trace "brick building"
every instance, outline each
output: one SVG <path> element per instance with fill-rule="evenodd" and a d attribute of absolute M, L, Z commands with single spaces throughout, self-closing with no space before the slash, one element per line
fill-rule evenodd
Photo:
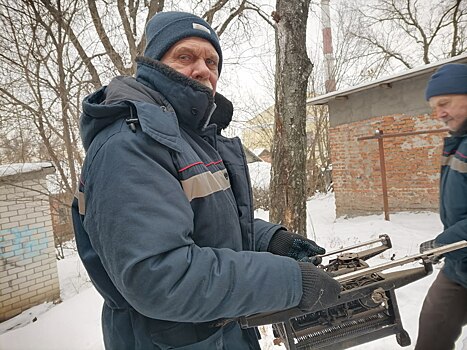
<path fill-rule="evenodd" d="M 46 189 L 46 175 L 54 173 L 55 169 L 50 163 L 32 163 L 28 164 L 13 164 L 0 166 L 0 322 L 10 318 L 33 306 L 46 301 L 54 301 L 59 299 L 60 294 L 49 201 Z"/>
<path fill-rule="evenodd" d="M 387 193 L 389 212 L 423 210 L 438 211 L 438 187 L 442 141 L 443 137 L 448 136 L 448 132 L 436 132 L 445 126 L 430 115 L 431 111 L 424 98 L 425 87 L 429 78 L 438 67 L 447 63 L 467 63 L 466 54 L 406 71 L 400 74 L 362 85 L 316 97 L 306 101 L 312 105 L 328 105 L 330 121 L 330 143 L 337 216 L 381 213 L 383 209 L 383 190 L 378 139 L 361 139 L 375 134 L 375 130 L 381 130 L 384 136 L 382 140 L 384 153 Z"/>
<path fill-rule="evenodd" d="M 65 192 L 66 193 L 59 193 L 51 194 L 49 198 L 52 224 L 55 241 L 55 247 L 61 247 L 63 243 L 64 243 L 74 238 L 74 233 L 72 224 L 71 211 L 70 206 L 72 202 L 73 198 L 70 194 Z"/>

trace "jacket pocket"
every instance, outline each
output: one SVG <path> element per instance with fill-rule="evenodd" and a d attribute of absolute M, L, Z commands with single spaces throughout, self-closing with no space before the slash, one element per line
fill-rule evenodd
<path fill-rule="evenodd" d="M 219 329 L 212 335 L 202 341 L 187 345 L 177 347 L 171 346 L 164 343 L 162 338 L 160 342 L 153 340 L 154 345 L 158 346 L 162 350 L 253 350 L 251 349 L 260 350 L 259 344 L 257 339 L 252 340 L 245 331 L 242 330 L 237 322 L 232 322 Z M 179 333 L 179 337 L 184 337 L 183 333 Z"/>
<path fill-rule="evenodd" d="M 158 347 L 162 350 L 224 350 L 224 341 L 223 336 L 225 328 L 228 328 L 230 325 L 219 329 L 214 333 L 207 338 L 199 342 L 194 343 L 182 346 L 175 346 L 167 344 L 167 340 L 164 339 L 164 334 L 159 333 L 155 333 L 151 335 L 152 340 L 154 345 Z M 170 328 L 171 332 L 177 332 L 179 339 L 183 339 L 185 335 L 181 329 L 176 330 L 178 327 Z"/>

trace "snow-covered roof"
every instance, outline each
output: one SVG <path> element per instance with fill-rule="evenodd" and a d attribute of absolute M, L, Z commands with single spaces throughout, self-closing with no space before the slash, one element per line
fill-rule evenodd
<path fill-rule="evenodd" d="M 457 56 L 407 70 L 395 75 L 381 78 L 374 81 L 345 89 L 336 91 L 312 98 L 307 99 L 307 104 L 318 105 L 326 104 L 330 101 L 334 99 L 344 98 L 349 95 L 376 87 L 384 87 L 391 83 L 422 75 L 427 73 L 434 72 L 439 67 L 448 63 L 467 63 L 467 54 L 463 54 Z"/>
<path fill-rule="evenodd" d="M 37 163 L 12 163 L 4 165 L 0 165 L 0 178 L 2 178 L 19 175 L 39 172 L 45 175 L 53 173 L 55 169 L 52 163 L 48 162 L 39 162 Z"/>
<path fill-rule="evenodd" d="M 260 158 L 254 153 L 249 149 L 243 145 L 243 147 L 245 154 L 247 162 L 248 163 L 256 162 L 260 162 L 263 160 Z"/>
<path fill-rule="evenodd" d="M 254 148 L 249 150 L 252 151 L 256 156 L 260 156 L 264 151 L 269 151 L 265 148 Z"/>

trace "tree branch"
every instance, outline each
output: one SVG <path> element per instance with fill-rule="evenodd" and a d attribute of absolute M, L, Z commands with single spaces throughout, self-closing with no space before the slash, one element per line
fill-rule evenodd
<path fill-rule="evenodd" d="M 249 1 L 247 1 L 247 6 L 244 8 L 247 10 L 251 10 L 255 12 L 267 23 L 272 27 L 274 28 L 275 26 L 274 22 L 270 20 L 270 14 L 267 14 L 255 4 L 254 4 Z"/>
<path fill-rule="evenodd" d="M 201 17 L 204 18 L 211 26 L 214 18 L 214 15 L 225 6 L 228 2 L 228 0 L 219 0 Z M 245 2 L 244 0 L 243 3 Z"/>
<path fill-rule="evenodd" d="M 41 1 L 56 21 L 65 31 L 70 38 L 70 40 L 73 44 L 82 60 L 85 62 L 87 69 L 91 76 L 91 82 L 96 89 L 102 86 L 99 74 L 96 69 L 92 62 L 90 57 L 87 56 L 86 52 L 75 34 L 71 28 L 70 24 L 64 18 L 63 14 L 59 13 L 56 8 L 52 6 L 49 0 L 41 0 Z M 34 3 L 34 0 L 27 0 L 33 3 Z"/>
<path fill-rule="evenodd" d="M 241 4 L 233 11 L 229 14 L 228 18 L 224 21 L 219 29 L 216 28 L 217 34 L 219 38 L 224 32 L 230 23 L 245 10 L 245 6 L 246 0 L 243 0 Z"/>
<path fill-rule="evenodd" d="M 410 64 L 406 61 L 403 59 L 402 55 L 397 53 L 393 52 L 375 40 L 373 40 L 370 38 L 360 35 L 353 33 L 354 36 L 358 38 L 368 42 L 374 46 L 378 47 L 381 51 L 382 52 L 391 57 L 394 58 L 399 61 L 405 66 L 409 69 L 411 69 L 412 68 Z"/>
<path fill-rule="evenodd" d="M 96 6 L 95 0 L 87 0 L 88 5 L 91 16 L 94 26 L 102 44 L 104 47 L 108 56 L 109 57 L 120 74 L 125 75 L 131 74 L 130 69 L 126 68 L 120 55 L 116 51 L 111 43 L 103 25 Z"/>
<path fill-rule="evenodd" d="M 127 40 L 129 47 L 130 54 L 131 58 L 131 62 L 133 62 L 136 56 L 136 44 L 135 40 L 128 17 L 125 10 L 125 1 L 123 0 L 118 0 L 117 2 L 117 6 L 118 10 L 124 30 Z"/>
<path fill-rule="evenodd" d="M 165 3 L 164 0 L 151 0 L 149 4 L 148 13 L 145 22 L 145 27 L 149 20 L 157 13 L 162 11 Z M 140 55 L 144 54 L 143 53 L 144 48 L 146 44 L 146 36 L 144 32 L 143 33 L 140 40 L 140 41 L 137 46 L 136 56 Z"/>

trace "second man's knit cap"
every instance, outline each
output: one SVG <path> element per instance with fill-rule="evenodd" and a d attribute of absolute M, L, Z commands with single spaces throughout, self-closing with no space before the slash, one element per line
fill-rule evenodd
<path fill-rule="evenodd" d="M 427 101 L 434 96 L 457 94 L 467 94 L 467 64 L 460 64 L 452 63 L 441 66 L 431 77 L 427 85 L 425 96 Z"/>

